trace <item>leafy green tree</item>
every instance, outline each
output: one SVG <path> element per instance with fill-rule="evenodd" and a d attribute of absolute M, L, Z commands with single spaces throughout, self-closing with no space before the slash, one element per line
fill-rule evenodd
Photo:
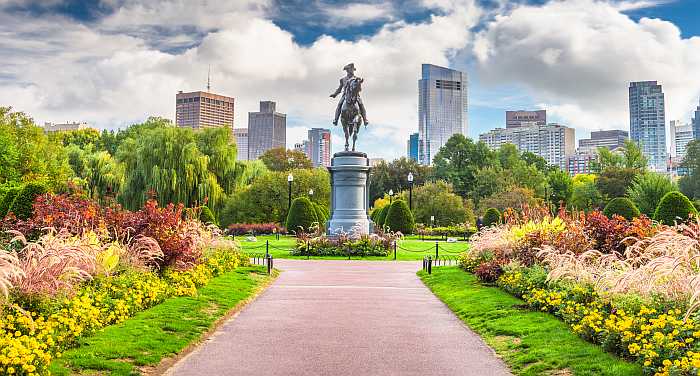
<path fill-rule="evenodd" d="M 580 182 L 574 182 L 572 189 L 572 196 L 570 202 L 570 206 L 577 210 L 590 211 L 599 208 L 603 202 L 603 198 L 594 181 L 587 180 L 583 180 Z"/>
<path fill-rule="evenodd" d="M 50 140 L 60 143 L 64 146 L 73 145 L 77 146 L 81 148 L 85 148 L 89 145 L 91 145 L 95 148 L 102 150 L 102 146 L 100 140 L 100 135 L 99 131 L 93 128 L 88 128 L 76 130 L 55 132 L 49 135 Z"/>
<path fill-rule="evenodd" d="M 200 212 L 199 219 L 202 223 L 209 224 L 217 224 L 216 218 L 215 217 L 212 211 L 206 206 L 202 206 Z"/>
<path fill-rule="evenodd" d="M 488 208 L 485 213 L 483 217 L 483 226 L 488 227 L 502 223 L 501 222 L 501 212 L 496 208 Z"/>
<path fill-rule="evenodd" d="M 288 187 L 287 176 L 289 172 L 279 171 L 270 171 L 256 179 L 249 185 L 237 191 L 226 199 L 224 207 L 219 215 L 219 219 L 222 227 L 226 227 L 232 223 L 284 223 L 287 217 L 288 203 Z M 330 202 L 330 179 L 328 171 L 322 167 L 314 169 L 300 169 L 291 171 L 294 177 L 292 188 L 292 198 L 307 196 L 310 189 L 314 189 L 314 194 L 309 198 L 313 201 L 328 207 Z"/>
<path fill-rule="evenodd" d="M 402 200 L 395 200 L 390 206 L 388 210 L 384 225 L 391 231 L 397 231 L 406 234 L 412 234 L 415 227 L 415 222 L 412 214 L 406 202 Z"/>
<path fill-rule="evenodd" d="M 53 188 L 62 188 L 70 178 L 72 173 L 62 144 L 50 140 L 44 133 L 42 128 L 38 127 L 30 117 L 20 112 L 14 112 L 8 107 L 0 107 L 0 184 L 36 181 L 42 181 L 48 184 Z"/>
<path fill-rule="evenodd" d="M 434 215 L 434 224 L 437 226 L 447 226 L 453 224 L 464 223 L 470 215 L 467 210 L 464 204 L 464 200 L 453 192 L 452 186 L 447 182 L 439 180 L 433 183 L 427 183 L 413 189 L 413 214 L 416 222 L 426 224 L 431 224 L 430 217 Z M 399 198 L 409 203 L 409 195 L 407 191 L 402 191 Z"/>
<path fill-rule="evenodd" d="M 540 156 L 528 151 L 524 151 L 521 155 L 520 159 L 528 165 L 532 165 L 542 172 L 547 173 L 551 172 L 557 169 L 549 166 L 546 160 Z"/>
<path fill-rule="evenodd" d="M 636 205 L 642 214 L 652 218 L 657 207 L 662 198 L 669 192 L 678 190 L 677 185 L 664 175 L 652 172 L 639 175 L 635 178 L 632 184 L 627 191 L 627 195 Z"/>
<path fill-rule="evenodd" d="M 236 169 L 237 147 L 233 140 L 230 126 L 223 127 L 208 128 L 196 133 L 197 146 L 200 151 L 208 157 L 208 168 L 216 177 L 218 183 L 226 194 L 231 194 L 234 190 L 236 182 Z"/>
<path fill-rule="evenodd" d="M 434 157 L 434 173 L 437 178 L 445 180 L 453 185 L 456 193 L 463 197 L 470 197 L 476 183 L 476 175 L 479 169 L 495 165 L 498 161 L 494 152 L 490 150 L 486 144 L 482 142 L 475 143 L 470 139 L 461 134 L 454 134 Z"/>
<path fill-rule="evenodd" d="M 375 224 L 379 227 L 382 228 L 385 226 L 386 220 L 390 206 L 391 205 L 386 205 L 378 209 L 378 214 L 377 212 Z"/>
<path fill-rule="evenodd" d="M 619 215 L 629 220 L 639 216 L 640 212 L 631 200 L 625 197 L 618 197 L 609 201 L 609 202 L 605 207 L 602 213 L 611 219 L 614 215 Z"/>
<path fill-rule="evenodd" d="M 678 222 L 686 222 L 691 214 L 697 217 L 697 212 L 691 201 L 684 195 L 680 192 L 674 191 L 668 193 L 663 197 L 655 211 L 654 218 L 655 220 L 667 225 L 673 225 Z"/>
<path fill-rule="evenodd" d="M 567 204 L 571 199 L 573 188 L 573 183 L 571 178 L 567 172 L 557 169 L 547 174 L 547 180 L 549 191 L 547 198 L 549 202 L 555 206 L 559 206 L 562 203 Z"/>
<path fill-rule="evenodd" d="M 623 197 L 636 177 L 640 174 L 640 170 L 632 168 L 627 168 L 609 167 L 599 174 L 596 180 L 596 186 L 605 200 L 609 200 L 616 197 Z"/>
<path fill-rule="evenodd" d="M 537 197 L 536 199 L 532 189 L 520 187 L 512 187 L 506 191 L 501 192 L 485 198 L 479 202 L 479 206 L 482 212 L 492 207 L 498 209 L 502 212 L 509 207 L 519 211 L 524 205 L 532 206 L 538 203 Z"/>
<path fill-rule="evenodd" d="M 613 151 L 604 146 L 597 149 L 598 156 L 597 160 L 592 163 L 592 169 L 596 172 L 602 172 L 609 168 L 630 169 L 635 169 L 640 171 L 640 172 L 645 170 L 647 166 L 647 159 L 643 154 L 642 150 L 635 142 L 628 138 L 620 150 Z"/>
<path fill-rule="evenodd" d="M 271 171 L 289 171 L 295 169 L 312 169 L 312 162 L 306 155 L 306 154 L 298 150 L 288 150 L 282 147 L 280 148 L 274 148 L 267 151 L 259 158 Z"/>
<path fill-rule="evenodd" d="M 390 189 L 397 192 L 409 189 L 408 176 L 410 172 L 414 177 L 414 189 L 419 186 L 430 180 L 431 170 L 430 166 L 424 166 L 409 158 L 402 157 L 394 160 L 388 163 L 383 161 L 372 168 L 370 172 L 370 179 L 369 188 L 370 202 L 374 202 L 375 200 L 384 196 Z"/>
<path fill-rule="evenodd" d="M 285 223 L 287 230 L 291 233 L 295 233 L 307 231 L 315 224 L 319 221 L 316 215 L 312 202 L 306 197 L 298 197 L 292 201 L 292 204 Z"/>
<path fill-rule="evenodd" d="M 700 140 L 694 140 L 687 143 L 686 152 L 680 166 L 688 170 L 689 174 L 681 177 L 678 183 L 680 191 L 690 198 L 696 199 L 700 198 Z"/>

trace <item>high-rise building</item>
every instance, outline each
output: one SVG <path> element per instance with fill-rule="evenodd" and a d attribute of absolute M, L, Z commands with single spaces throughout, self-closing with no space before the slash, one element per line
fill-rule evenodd
<path fill-rule="evenodd" d="M 408 141 L 407 142 L 407 157 L 415 161 L 418 161 L 419 153 L 418 148 L 419 150 L 419 133 L 414 133 L 412 134 L 411 134 Z"/>
<path fill-rule="evenodd" d="M 685 155 L 687 144 L 694 139 L 693 126 L 692 124 L 685 124 L 678 120 L 670 121 L 670 142 L 671 146 L 670 149 L 671 155 L 675 162 L 679 162 Z"/>
<path fill-rule="evenodd" d="M 642 82 L 631 82 L 629 88 L 630 133 L 631 139 L 639 145 L 643 153 L 647 157 L 650 168 L 661 173 L 667 171 L 665 122 L 665 101 L 662 86 L 655 81 L 644 81 Z"/>
<path fill-rule="evenodd" d="M 429 165 L 441 147 L 455 134 L 468 135 L 467 73 L 430 64 L 422 64 L 422 78 L 418 81 L 419 103 L 419 159 L 422 164 Z"/>
<path fill-rule="evenodd" d="M 578 151 L 574 154 L 565 156 L 564 161 L 561 168 L 566 171 L 572 176 L 579 174 L 587 174 L 592 172 L 592 162 L 597 160 L 597 153 L 594 151 Z"/>
<path fill-rule="evenodd" d="M 574 154 L 575 150 L 575 129 L 558 124 L 549 124 L 547 125 L 534 125 L 518 127 L 509 129 L 499 128 L 492 130 L 479 136 L 479 140 L 485 142 L 491 149 L 497 149 L 506 143 L 512 143 L 521 151 L 528 151 L 540 156 L 546 160 L 549 165 L 561 166 L 564 161 L 565 156 Z"/>
<path fill-rule="evenodd" d="M 698 106 L 695 112 L 694 111 L 694 116 L 692 120 L 694 138 L 696 139 L 700 139 L 700 105 L 698 105 Z"/>
<path fill-rule="evenodd" d="M 604 130 L 600 131 L 595 131 L 591 132 L 591 137 L 588 139 L 583 139 L 579 140 L 579 151 L 584 152 L 595 152 L 600 147 L 606 147 L 611 150 L 623 146 L 625 141 L 629 138 L 629 132 L 622 130 Z"/>
<path fill-rule="evenodd" d="M 202 91 L 184 93 L 181 91 L 176 94 L 176 125 L 180 127 L 187 127 L 195 129 L 226 126 L 233 127 L 234 113 L 234 98 Z"/>
<path fill-rule="evenodd" d="M 43 129 L 45 133 L 59 132 L 72 131 L 84 129 L 91 128 L 86 122 L 75 122 L 57 123 L 45 122 Z"/>
<path fill-rule="evenodd" d="M 248 160 L 248 128 L 233 128 L 233 134 L 235 138 L 237 149 L 237 160 Z"/>
<path fill-rule="evenodd" d="M 286 114 L 276 112 L 276 103 L 271 101 L 260 101 L 260 112 L 249 112 L 248 121 L 248 157 L 251 161 L 257 159 L 267 151 L 274 148 L 286 148 Z"/>
<path fill-rule="evenodd" d="M 517 111 L 506 111 L 506 128 L 516 128 L 524 126 L 539 125 L 547 125 L 546 110 L 539 110 L 533 111 L 519 110 Z"/>
<path fill-rule="evenodd" d="M 306 154 L 312 162 L 314 167 L 325 166 L 330 166 L 331 160 L 331 132 L 329 129 L 319 128 L 313 128 L 308 131 L 308 145 Z"/>

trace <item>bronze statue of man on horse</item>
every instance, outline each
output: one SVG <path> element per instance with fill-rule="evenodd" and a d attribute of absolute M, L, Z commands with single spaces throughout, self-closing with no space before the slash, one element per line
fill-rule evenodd
<path fill-rule="evenodd" d="M 365 108 L 360 96 L 360 92 L 362 87 L 363 79 L 354 75 L 355 68 L 353 63 L 349 63 L 343 69 L 347 72 L 346 76 L 340 79 L 340 85 L 330 97 L 334 98 L 342 92 L 342 97 L 337 106 L 334 119 L 333 124 L 337 126 L 339 118 L 342 124 L 345 136 L 345 150 L 349 152 L 349 139 L 352 138 L 352 151 L 355 151 L 355 145 L 360 127 L 364 121 L 365 128 L 369 123 L 366 114 Z"/>

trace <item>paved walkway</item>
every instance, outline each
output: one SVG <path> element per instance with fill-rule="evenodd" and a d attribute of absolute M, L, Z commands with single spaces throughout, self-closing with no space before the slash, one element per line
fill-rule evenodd
<path fill-rule="evenodd" d="M 274 284 L 236 317 L 224 324 L 212 337 L 168 371 L 169 375 L 456 375 L 492 376 L 511 375 L 506 367 L 482 341 L 478 336 L 466 328 L 456 316 L 425 287 L 415 273 L 420 264 L 413 262 L 275 260 L 275 266 L 284 271 Z"/>

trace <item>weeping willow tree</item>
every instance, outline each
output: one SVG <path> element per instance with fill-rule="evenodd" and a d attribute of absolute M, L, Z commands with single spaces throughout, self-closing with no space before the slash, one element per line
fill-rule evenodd
<path fill-rule="evenodd" d="M 161 203 L 181 203 L 189 207 L 200 205 L 208 200 L 208 206 L 214 208 L 219 207 L 225 196 L 224 186 L 233 186 L 235 166 L 235 147 L 231 146 L 230 140 L 221 133 L 207 131 L 197 134 L 190 129 L 169 126 L 147 129 L 121 142 L 117 152 L 117 159 L 124 164 L 125 174 L 124 186 L 119 196 L 121 201 L 127 208 L 134 209 L 141 207 L 151 193 Z M 225 140 L 229 149 L 223 146 Z M 200 146 L 207 152 L 200 150 Z"/>
<path fill-rule="evenodd" d="M 68 156 L 68 160 L 71 167 L 90 197 L 97 200 L 102 201 L 109 197 L 115 197 L 121 190 L 124 184 L 125 174 L 124 165 L 116 160 L 107 151 L 94 151 L 94 147 L 91 144 L 82 149 L 77 145 L 71 144 L 66 148 Z"/>
<path fill-rule="evenodd" d="M 224 192 L 228 194 L 233 192 L 236 182 L 236 167 L 237 147 L 233 140 L 232 132 L 230 126 L 215 128 L 208 128 L 196 134 L 198 149 L 205 155 L 209 157 L 209 165 L 208 169 L 215 174 L 220 185 Z"/>
<path fill-rule="evenodd" d="M 243 161 L 239 162 L 236 166 L 236 178 L 235 189 L 238 191 L 250 185 L 258 178 L 269 172 L 269 170 L 263 161 L 259 160 Z"/>

